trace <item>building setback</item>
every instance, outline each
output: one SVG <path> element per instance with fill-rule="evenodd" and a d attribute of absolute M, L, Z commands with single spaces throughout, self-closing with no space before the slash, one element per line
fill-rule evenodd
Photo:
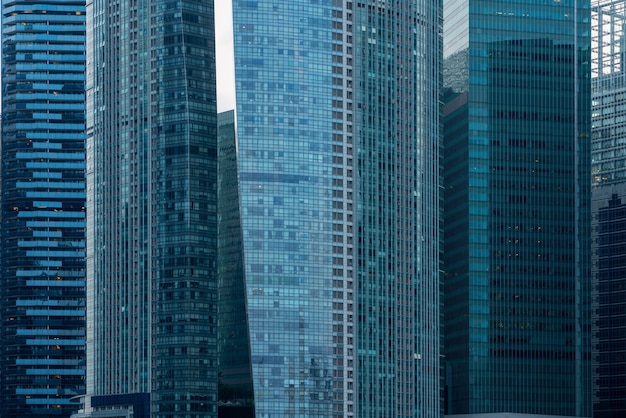
<path fill-rule="evenodd" d="M 75 407 L 70 402 L 71 397 L 84 393 L 85 387 L 85 58 L 85 1 L 39 1 L 2 0 L 2 185 L 2 226 L 0 300 L 1 329 L 0 334 L 0 417 L 67 417 Z"/>
<path fill-rule="evenodd" d="M 439 178 L 439 86 L 441 2 L 386 1 L 299 1 L 291 2 L 233 2 L 237 113 L 237 147 L 241 233 L 243 240 L 243 294 L 247 311 L 247 333 L 236 327 L 232 335 L 249 339 L 240 350 L 248 350 L 256 416 L 381 417 L 413 416 L 436 417 L 441 415 L 440 393 Z M 241 375 L 222 362 L 222 384 L 233 386 Z M 240 372 L 246 368 L 233 364 Z"/>
<path fill-rule="evenodd" d="M 623 308 L 626 298 L 626 88 L 625 35 L 626 1 L 594 1 L 592 12 L 593 36 L 592 123 L 592 269 L 594 280 L 594 355 L 594 418 L 617 418 L 626 414 L 626 348 L 623 341 L 624 337 L 626 313 Z"/>
<path fill-rule="evenodd" d="M 446 414 L 512 413 L 572 416 L 591 416 L 591 331 L 590 212 L 590 6 L 583 0 L 543 3 L 468 0 L 447 2 L 444 11 L 444 186 L 444 254 Z"/>
<path fill-rule="evenodd" d="M 86 413 L 105 414 L 104 409 L 133 410 L 134 417 L 217 417 L 217 136 L 213 2 L 193 0 L 137 2 L 121 0 L 94 0 L 88 2 L 87 130 L 88 270 L 88 361 Z"/>

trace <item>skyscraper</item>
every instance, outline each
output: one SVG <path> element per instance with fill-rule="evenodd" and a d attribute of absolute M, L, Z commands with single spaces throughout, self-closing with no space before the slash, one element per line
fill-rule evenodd
<path fill-rule="evenodd" d="M 120 0 L 88 1 L 87 145 L 88 252 L 87 257 L 88 318 L 87 411 L 108 409 L 133 410 L 134 416 L 167 417 L 215 417 L 217 413 L 217 138 L 213 1 L 139 2 Z"/>
<path fill-rule="evenodd" d="M 253 416 L 253 395 L 251 375 L 249 340 L 248 334 L 243 259 L 241 221 L 239 206 L 239 185 L 237 173 L 237 148 L 234 109 L 218 114 L 218 254 L 219 303 L 218 340 L 219 364 L 220 370 L 218 386 L 220 405 L 220 416 L 244 418 L 246 413 Z"/>
<path fill-rule="evenodd" d="M 616 418 L 626 413 L 626 348 L 623 343 L 626 315 L 623 308 L 626 298 L 626 187 L 626 64 L 624 60 L 626 51 L 626 1 L 593 1 L 593 33 L 592 124 L 592 266 L 595 293 L 594 320 L 595 376 L 594 418 Z"/>
<path fill-rule="evenodd" d="M 599 418 L 617 418 L 626 414 L 626 367 L 623 360 L 625 351 L 623 340 L 625 331 L 623 306 L 626 301 L 624 289 L 626 285 L 626 206 L 626 193 L 623 186 L 615 185 L 593 188 L 593 235 L 594 239 L 593 260 L 596 299 L 595 312 L 595 338 L 594 417 Z"/>
<path fill-rule="evenodd" d="M 512 2 L 467 0 L 447 2 L 444 11 L 444 86 L 446 90 L 444 117 L 444 244 L 445 337 L 447 414 L 470 414 L 503 412 L 571 416 L 591 416 L 590 267 L 590 6 L 588 1 Z"/>
<path fill-rule="evenodd" d="M 74 406 L 69 403 L 71 397 L 84 393 L 85 383 L 85 110 L 85 1 L 42 1 L 35 4 L 29 1 L 2 0 L 2 109 L 3 113 L 2 142 L 2 227 L 0 299 L 1 318 L 0 353 L 1 398 L 0 415 L 4 417 L 47 416 L 67 417 Z"/>
<path fill-rule="evenodd" d="M 257 416 L 382 417 L 413 416 L 440 416 L 439 239 L 439 84 L 441 3 L 431 2 L 323 0 L 297 2 L 233 2 L 237 114 L 237 136 L 245 301 L 251 365 L 251 379 Z M 233 375 L 225 368 L 223 379 Z"/>
<path fill-rule="evenodd" d="M 84 199 L 84 68 L 85 62 L 84 3 L 68 1 L 60 5 L 44 2 L 36 7 L 21 1 L 2 2 L 3 20 L 3 100 L 4 120 L 2 143 L 2 301 L 2 416 L 28 416 L 34 414 L 57 416 L 70 413 L 69 398 L 84 391 Z"/>

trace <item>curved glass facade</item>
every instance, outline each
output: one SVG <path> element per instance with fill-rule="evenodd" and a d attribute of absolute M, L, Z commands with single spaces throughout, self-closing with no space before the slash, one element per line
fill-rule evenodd
<path fill-rule="evenodd" d="M 2 5 L 2 109 L 3 113 L 2 158 L 2 278 L 0 286 L 1 302 L 1 375 L 2 393 L 0 412 L 1 417 L 50 416 L 66 417 L 77 407 L 69 402 L 71 397 L 84 393 L 85 367 L 85 91 L 85 1 L 4 1 Z"/>
<path fill-rule="evenodd" d="M 445 86 L 451 89 L 446 108 L 445 161 L 446 210 L 445 223 L 446 367 L 448 390 L 448 414 L 506 412 L 582 416 L 591 416 L 590 340 L 591 310 L 590 235 L 590 6 L 588 1 L 469 1 L 446 2 L 446 8 L 444 65 L 465 70 L 446 72 Z"/>
<path fill-rule="evenodd" d="M 254 402 L 258 417 L 297 416 L 339 417 L 360 416 L 440 416 L 439 324 L 439 104 L 440 2 L 311 0 L 286 3 L 253 1 L 233 2 L 237 109 L 237 133 L 240 203 L 244 258 L 244 274 Z"/>
<path fill-rule="evenodd" d="M 344 416 L 343 386 L 348 374 L 345 357 L 348 349 L 353 350 L 353 343 L 344 326 L 354 302 L 344 295 L 352 281 L 352 267 L 346 262 L 352 241 L 351 204 L 347 202 L 347 158 L 343 125 L 343 101 L 347 81 L 343 77 L 343 22 L 341 6 L 303 2 L 255 2 L 234 2 L 235 57 L 240 196 L 246 289 L 255 408 L 258 417 L 290 416 Z M 333 77 L 333 67 L 340 71 Z M 333 108 L 333 100 L 340 102 Z"/>

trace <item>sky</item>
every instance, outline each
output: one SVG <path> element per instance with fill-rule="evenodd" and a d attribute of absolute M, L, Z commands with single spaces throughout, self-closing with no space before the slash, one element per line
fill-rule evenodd
<path fill-rule="evenodd" d="M 234 92 L 234 66 L 233 45 L 232 22 L 232 2 L 229 0 L 215 0 L 216 47 L 217 75 L 217 104 L 218 112 L 234 109 L 235 105 Z"/>

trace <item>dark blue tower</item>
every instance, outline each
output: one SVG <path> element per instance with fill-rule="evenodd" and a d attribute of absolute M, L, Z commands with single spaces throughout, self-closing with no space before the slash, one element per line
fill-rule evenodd
<path fill-rule="evenodd" d="M 2 392 L 0 415 L 4 417 L 47 416 L 67 417 L 76 406 L 69 403 L 71 397 L 85 392 L 85 134 L 85 1 L 37 1 L 2 0 L 2 100 L 3 122 L 2 145 L 2 175 L 1 330 L 1 380 Z"/>

